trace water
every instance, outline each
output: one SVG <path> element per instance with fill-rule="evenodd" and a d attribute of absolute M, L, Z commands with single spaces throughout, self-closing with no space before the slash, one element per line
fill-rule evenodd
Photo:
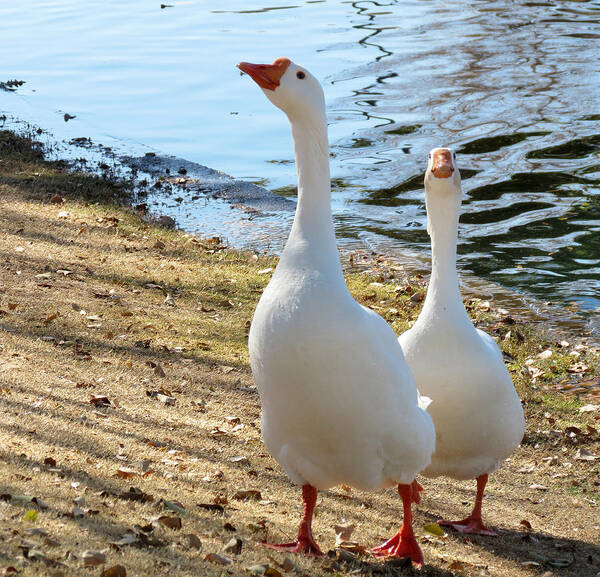
<path fill-rule="evenodd" d="M 287 122 L 247 77 L 242 78 L 234 66 L 237 61 L 271 62 L 276 56 L 289 56 L 322 79 L 328 102 L 336 226 L 341 243 L 416 256 L 428 250 L 422 184 L 428 149 L 444 144 L 456 148 L 466 191 L 459 240 L 459 267 L 535 298 L 575 303 L 588 312 L 600 308 L 600 41 L 600 1 L 543 0 L 531 2 L 501 0 L 303 1 L 231 0 L 227 2 L 192 0 L 161 9 L 160 2 L 141 0 L 120 1 L 24 0 L 0 3 L 0 82 L 15 78 L 27 81 L 16 93 L 0 92 L 0 110 L 39 123 L 60 137 L 89 136 L 104 143 L 115 141 L 132 150 L 154 150 L 183 157 L 292 196 L 294 192 L 293 152 Z M 268 240 L 268 249 L 279 250 L 291 218 L 287 212 L 256 220 L 219 202 L 203 199 L 181 203 L 157 198 L 190 229 L 226 232 L 238 245 Z M 64 112 L 77 116 L 66 124 Z"/>

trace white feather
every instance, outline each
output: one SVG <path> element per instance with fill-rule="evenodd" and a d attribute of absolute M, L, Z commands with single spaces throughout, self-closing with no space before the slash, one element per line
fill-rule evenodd
<path fill-rule="evenodd" d="M 262 402 L 262 432 L 269 451 L 282 465 L 293 482 L 323 489 L 343 483 L 363 489 L 372 489 L 398 483 L 410 483 L 430 462 L 435 437 L 431 417 L 419 407 L 415 383 L 393 331 L 380 316 L 355 302 L 346 287 L 338 255 L 330 208 L 329 163 L 324 100 L 319 83 L 306 70 L 303 80 L 297 80 L 298 66 L 291 62 L 276 91 L 264 90 L 270 100 L 288 114 L 293 135 L 299 179 L 299 201 L 292 230 L 279 264 L 256 309 L 249 336 L 249 346 L 252 371 Z"/>
<path fill-rule="evenodd" d="M 413 327 L 399 338 L 406 359 L 412 370 L 420 391 L 433 399 L 428 410 L 434 421 L 436 429 L 436 448 L 431 464 L 423 473 L 428 476 L 445 475 L 459 479 L 470 479 L 496 470 L 504 459 L 518 446 L 524 434 L 524 419 L 522 407 L 496 342 L 488 335 L 474 327 L 465 310 L 459 291 L 456 267 L 456 249 L 458 220 L 461 197 L 460 176 L 457 169 L 450 178 L 436 178 L 431 174 L 431 161 L 425 181 L 428 218 L 432 240 L 432 276 L 422 311 Z"/>

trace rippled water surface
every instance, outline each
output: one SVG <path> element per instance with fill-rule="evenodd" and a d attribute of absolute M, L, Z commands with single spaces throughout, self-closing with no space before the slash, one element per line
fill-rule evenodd
<path fill-rule="evenodd" d="M 0 82 L 15 78 L 27 81 L 16 93 L 0 92 L 0 110 L 53 128 L 59 137 L 90 136 L 100 141 L 111 136 L 135 148 L 140 143 L 156 151 L 180 156 L 289 194 L 294 194 L 293 153 L 287 122 L 246 76 L 242 78 L 234 67 L 238 60 L 270 62 L 277 56 L 289 56 L 322 78 L 328 103 L 336 222 L 339 238 L 348 245 L 363 244 L 395 252 L 428 250 L 422 184 L 428 149 L 439 144 L 456 148 L 465 190 L 459 249 L 461 268 L 543 300 L 574 301 L 590 311 L 600 306 L 600 1 L 418 0 L 357 1 L 325 0 L 278 2 L 249 0 L 172 2 L 164 9 L 157 1 L 22 0 L 0 3 Z M 208 201 L 180 207 L 168 200 L 164 201 L 190 229 L 219 228 L 220 218 L 240 245 L 261 227 L 269 231 L 270 248 L 278 249 L 287 233 L 289 214 L 236 223 L 223 207 L 211 213 Z M 65 111 L 78 117 L 66 123 L 62 119 Z"/>

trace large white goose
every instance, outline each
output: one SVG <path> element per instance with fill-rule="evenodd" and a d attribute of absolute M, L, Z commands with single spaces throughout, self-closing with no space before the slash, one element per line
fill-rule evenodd
<path fill-rule="evenodd" d="M 262 406 L 262 432 L 268 450 L 277 459 L 293 482 L 302 486 L 304 512 L 296 541 L 282 545 L 262 544 L 276 549 L 318 555 L 322 554 L 312 535 L 311 523 L 318 490 L 344 483 L 362 489 L 372 489 L 397 484 L 404 503 L 405 516 L 401 533 L 383 553 L 409 557 L 422 564 L 422 556 L 413 534 L 411 513 L 412 483 L 416 474 L 428 465 L 434 448 L 434 429 L 429 415 L 418 406 L 418 395 L 415 383 L 392 329 L 374 312 L 358 304 L 347 290 L 338 254 L 330 205 L 329 159 L 324 95 L 320 84 L 310 72 L 286 58 L 279 58 L 270 65 L 240 63 L 238 67 L 253 78 L 271 102 L 286 113 L 291 125 L 298 176 L 298 203 L 292 229 L 279 263 L 257 306 L 250 329 L 249 347 L 252 372 L 260 394 Z"/>
<path fill-rule="evenodd" d="M 445 475 L 457 479 L 477 479 L 477 496 L 471 516 L 459 521 L 439 521 L 461 532 L 496 535 L 482 523 L 481 510 L 483 494 L 488 477 L 519 444 L 524 434 L 524 416 L 520 401 L 505 365 L 498 345 L 488 334 L 474 327 L 464 307 L 460 294 L 456 264 L 457 231 L 462 192 L 460 175 L 456 165 L 454 152 L 446 148 L 438 148 L 431 151 L 425 179 L 425 191 L 428 225 L 432 248 L 432 273 L 423 309 L 413 327 L 399 338 L 405 357 L 412 370 L 421 393 L 433 399 L 429 409 L 436 428 L 436 448 L 431 465 L 422 473 L 427 476 Z"/>

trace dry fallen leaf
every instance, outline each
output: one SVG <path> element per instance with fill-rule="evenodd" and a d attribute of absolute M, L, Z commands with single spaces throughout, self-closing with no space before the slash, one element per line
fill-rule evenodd
<path fill-rule="evenodd" d="M 600 457 L 593 454 L 591 452 L 584 448 L 579 448 L 574 457 L 576 460 L 589 461 L 594 461 L 598 459 L 600 459 Z"/>
<path fill-rule="evenodd" d="M 230 559 L 224 556 L 214 553 L 209 553 L 203 558 L 207 561 L 220 564 L 223 565 L 229 565 L 233 563 L 234 562 Z"/>
<path fill-rule="evenodd" d="M 336 551 L 342 551 L 346 553 L 350 553 L 355 555 L 359 554 L 361 555 L 366 554 L 367 548 L 363 545 L 358 542 L 354 541 L 343 541 L 336 549 Z"/>
<path fill-rule="evenodd" d="M 223 550 L 227 553 L 229 553 L 237 555 L 241 553 L 243 542 L 239 537 L 233 537 L 225 546 Z"/>
<path fill-rule="evenodd" d="M 104 564 L 106 562 L 106 558 L 105 554 L 97 551 L 84 551 L 81 558 L 83 562 L 85 567 L 92 567 Z"/>
<path fill-rule="evenodd" d="M 121 493 L 119 496 L 120 498 L 125 500 L 145 502 L 150 502 L 154 501 L 154 497 L 150 494 L 145 493 L 137 487 L 130 487 L 130 489 L 126 492 Z"/>
<path fill-rule="evenodd" d="M 242 465 L 249 465 L 250 463 L 249 459 L 247 457 L 243 456 L 236 456 L 229 459 L 229 462 Z"/>
<path fill-rule="evenodd" d="M 192 548 L 196 549 L 201 552 L 203 546 L 201 541 L 196 534 L 188 534 L 185 536 L 188 542 L 188 545 Z"/>
<path fill-rule="evenodd" d="M 134 477 L 139 474 L 139 472 L 133 469 L 124 467 L 122 467 L 116 470 L 115 476 L 121 478 L 126 479 L 130 479 Z"/>
<path fill-rule="evenodd" d="M 533 366 L 529 366 L 528 369 L 529 373 L 533 380 L 536 380 L 537 378 L 545 375 L 545 371 L 537 367 Z"/>
<path fill-rule="evenodd" d="M 570 373 L 583 373 L 587 371 L 589 367 L 584 364 L 580 363 L 579 364 L 575 364 L 570 366 L 565 370 Z"/>
<path fill-rule="evenodd" d="M 222 493 L 216 493 L 214 497 L 214 503 L 218 505 L 228 504 L 228 500 L 227 496 Z"/>
<path fill-rule="evenodd" d="M 97 395 L 93 394 L 91 395 L 90 396 L 90 403 L 94 405 L 95 406 L 107 406 L 112 404 L 106 395 Z"/>
<path fill-rule="evenodd" d="M 165 515 L 158 517 L 156 521 L 162 525 L 173 530 L 178 530 L 182 528 L 182 521 L 180 517 L 176 516 L 170 516 Z"/>
<path fill-rule="evenodd" d="M 43 321 L 44 325 L 48 325 L 51 322 L 57 318 L 58 318 L 58 314 L 56 313 L 52 313 L 54 314 L 51 314 Z"/>
<path fill-rule="evenodd" d="M 132 531 L 128 531 L 122 535 L 121 538 L 115 541 L 111 541 L 110 544 L 114 546 L 118 549 L 123 546 L 137 544 L 139 540 L 138 535 Z"/>
<path fill-rule="evenodd" d="M 250 566 L 245 569 L 252 574 L 268 577 L 282 577 L 282 574 L 276 569 L 272 567 L 267 564 L 259 564 Z"/>
<path fill-rule="evenodd" d="M 343 524 L 334 525 L 333 529 L 336 535 L 335 547 L 339 547 L 343 542 L 350 540 L 352 534 L 356 527 L 356 525 L 351 523 Z"/>
<path fill-rule="evenodd" d="M 418 303 L 423 301 L 426 295 L 422 292 L 416 292 L 409 298 L 410 302 L 414 303 Z"/>
<path fill-rule="evenodd" d="M 126 577 L 127 573 L 125 567 L 121 565 L 115 565 L 105 570 L 101 573 L 100 577 Z"/>
<path fill-rule="evenodd" d="M 168 406 L 175 405 L 176 403 L 176 398 L 160 393 L 156 395 L 156 399 L 160 402 Z"/>

